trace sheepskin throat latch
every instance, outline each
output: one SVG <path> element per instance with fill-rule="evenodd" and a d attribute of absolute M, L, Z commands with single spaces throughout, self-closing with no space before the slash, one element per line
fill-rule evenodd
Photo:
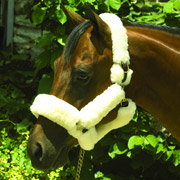
<path fill-rule="evenodd" d="M 109 26 L 111 30 L 113 48 L 112 46 L 113 56 L 113 65 L 111 68 L 111 77 L 112 84 L 101 94 L 97 96 L 94 100 L 90 102 L 84 107 L 80 111 L 75 107 L 68 103 L 52 95 L 42 94 L 38 95 L 35 99 L 31 107 L 32 113 L 38 118 L 39 114 L 45 117 L 63 127 L 67 130 L 70 135 L 77 139 L 82 149 L 87 150 L 92 150 L 97 142 L 101 139 L 109 132 L 114 129 L 116 129 L 126 125 L 132 119 L 135 112 L 136 106 L 134 102 L 130 99 L 125 98 L 124 86 L 128 85 L 131 79 L 132 71 L 129 67 L 130 62 L 129 61 L 128 45 L 127 40 L 126 30 L 123 26 L 121 21 L 118 16 L 111 14 L 106 13 L 99 16 L 105 21 Z M 101 120 L 118 105 L 121 105 L 117 113 L 117 117 L 109 123 L 98 125 Z"/>

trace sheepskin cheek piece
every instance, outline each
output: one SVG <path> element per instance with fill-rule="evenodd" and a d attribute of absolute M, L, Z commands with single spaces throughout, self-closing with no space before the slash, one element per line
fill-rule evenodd
<path fill-rule="evenodd" d="M 127 107 L 121 107 L 118 111 L 116 118 L 110 122 L 105 124 L 96 126 L 97 124 L 125 98 L 125 93 L 122 87 L 129 84 L 133 71 L 129 69 L 126 80 L 123 83 L 122 81 L 124 77 L 124 72 L 121 66 L 121 63 L 127 63 L 129 66 L 129 58 L 127 38 L 126 31 L 122 24 L 122 23 L 118 16 L 109 13 L 105 13 L 100 15 L 100 16 L 109 26 L 111 30 L 113 46 L 113 61 L 114 63 L 111 69 L 111 80 L 113 84 L 106 89 L 103 93 L 97 96 L 94 100 L 90 102 L 84 107 L 80 111 L 75 107 L 68 103 L 52 95 L 42 94 L 38 95 L 35 99 L 30 109 L 33 114 L 38 118 L 39 114 L 45 117 L 63 127 L 68 131 L 68 133 L 78 140 L 80 146 L 85 150 L 92 150 L 97 142 L 101 139 L 109 132 L 114 129 L 116 129 L 128 124 L 131 119 L 132 119 L 136 109 L 135 103 L 130 99 Z"/>
<path fill-rule="evenodd" d="M 78 109 L 66 102 L 52 95 L 45 94 L 41 94 L 36 97 L 31 107 L 31 111 L 37 119 L 40 114 L 45 117 L 63 127 L 67 130 L 69 134 L 78 139 L 78 141 L 81 147 L 86 150 L 90 150 L 94 148 L 94 145 L 110 131 L 125 125 L 130 121 L 134 113 L 136 106 L 131 100 L 128 107 L 123 107 L 119 109 L 118 114 L 115 120 L 104 125 L 96 126 L 106 115 L 120 103 L 125 96 L 123 89 L 117 84 L 112 84 L 108 89 L 98 96 L 79 111 Z M 83 132 L 84 129 L 87 129 L 87 131 Z"/>

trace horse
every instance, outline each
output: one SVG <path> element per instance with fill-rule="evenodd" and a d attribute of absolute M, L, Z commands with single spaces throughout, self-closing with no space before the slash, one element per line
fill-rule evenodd
<path fill-rule="evenodd" d="M 130 98 L 139 106 L 146 110 L 151 114 L 178 140 L 180 140 L 180 80 L 180 30 L 176 28 L 165 27 L 161 26 L 137 23 L 129 23 L 125 22 L 124 24 L 127 31 L 130 58 L 131 62 L 130 66 L 133 70 L 133 75 L 130 84 L 125 87 L 126 96 Z M 79 110 L 100 94 L 112 84 L 110 77 L 110 69 L 113 63 L 112 56 L 112 45 L 111 32 L 109 26 L 93 11 L 88 12 L 88 20 L 64 8 L 65 13 L 75 27 L 68 38 L 62 55 L 54 62 L 54 79 L 50 94 L 69 103 Z M 53 168 L 57 168 L 66 164 L 68 157 L 68 153 L 72 147 L 78 144 L 77 139 L 70 135 L 67 130 L 46 118 L 40 115 L 29 138 L 28 145 L 28 152 L 34 167 L 41 170 Z M 120 105 L 118 105 L 103 118 L 96 127 L 112 121 L 116 116 Z"/>

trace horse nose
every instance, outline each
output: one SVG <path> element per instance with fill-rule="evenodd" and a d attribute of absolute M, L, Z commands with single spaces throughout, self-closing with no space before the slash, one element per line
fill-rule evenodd
<path fill-rule="evenodd" d="M 37 169 L 42 170 L 44 170 L 49 169 L 53 162 L 54 156 L 53 158 L 53 154 L 55 154 L 55 150 L 52 148 L 48 148 L 49 145 L 47 140 L 45 140 L 41 138 L 37 138 L 34 136 L 30 136 L 28 143 L 28 147 L 27 148 L 29 156 L 31 160 L 32 166 Z"/>
<path fill-rule="evenodd" d="M 36 142 L 38 143 L 35 143 L 34 147 L 32 149 L 31 155 L 37 162 L 41 163 L 43 159 L 43 150 L 42 146 L 40 142 Z"/>
<path fill-rule="evenodd" d="M 36 167 L 36 169 L 38 165 L 39 167 L 43 162 L 45 158 L 45 151 L 43 147 L 43 143 L 40 140 L 36 141 L 36 139 L 32 137 L 31 139 L 31 136 L 28 142 L 28 153 L 31 159 L 32 163 L 32 165 Z"/>

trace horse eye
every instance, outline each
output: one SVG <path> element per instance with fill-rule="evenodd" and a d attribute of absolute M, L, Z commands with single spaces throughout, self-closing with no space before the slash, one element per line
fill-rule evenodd
<path fill-rule="evenodd" d="M 83 82 L 88 80 L 89 78 L 89 76 L 84 72 L 80 72 L 77 77 L 78 82 L 79 81 L 83 81 Z"/>

